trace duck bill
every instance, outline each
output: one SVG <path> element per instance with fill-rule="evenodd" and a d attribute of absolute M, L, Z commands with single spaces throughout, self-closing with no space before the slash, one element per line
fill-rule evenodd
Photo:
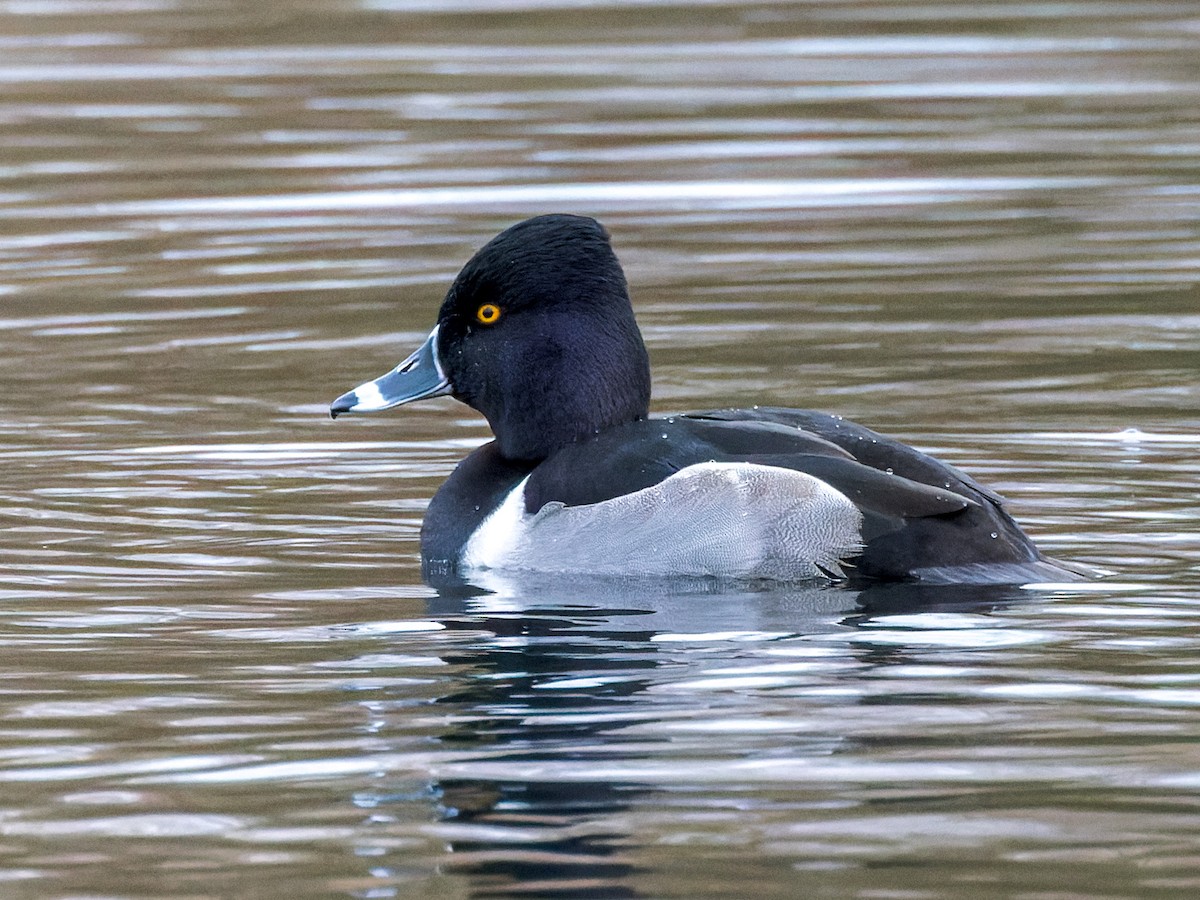
<path fill-rule="evenodd" d="M 438 327 L 434 327 L 426 341 L 412 354 L 391 371 L 376 379 L 363 384 L 337 398 L 330 406 L 330 414 L 333 419 L 343 413 L 356 413 L 380 411 L 410 402 L 451 393 L 451 385 L 440 364 L 437 345 Z"/>

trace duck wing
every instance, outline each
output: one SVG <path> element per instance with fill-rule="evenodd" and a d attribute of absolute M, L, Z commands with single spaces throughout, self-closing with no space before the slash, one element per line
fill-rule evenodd
<path fill-rule="evenodd" d="M 864 464 L 850 450 L 814 432 L 789 423 L 752 419 L 717 418 L 702 414 L 641 421 L 604 432 L 593 439 L 566 446 L 534 469 L 525 488 L 526 510 L 532 514 L 551 501 L 566 506 L 587 505 L 623 496 L 656 484 L 689 466 L 710 462 L 743 462 L 789 469 L 811 475 L 835 488 L 864 510 L 895 519 L 952 514 L 979 504 L 976 500 L 950 488 L 915 480 L 895 471 Z"/>
<path fill-rule="evenodd" d="M 1028 565 L 1045 559 L 1005 510 L 1000 497 L 956 469 L 912 448 L 854 423 L 815 411 L 772 408 L 721 410 L 636 422 L 604 432 L 592 439 L 565 447 L 533 470 L 525 487 L 526 510 L 532 515 L 550 502 L 571 506 L 602 502 L 649 487 L 688 467 L 708 462 L 744 462 L 798 471 L 821 480 L 847 497 L 862 512 L 862 554 L 852 562 L 856 575 L 882 579 L 932 578 L 953 580 L 969 569 L 980 580 L 1024 580 Z"/>
<path fill-rule="evenodd" d="M 890 473 L 970 501 L 961 510 L 938 514 L 935 506 L 929 515 L 902 514 L 900 518 L 870 514 L 868 497 L 852 497 L 864 510 L 864 551 L 858 562 L 860 574 L 886 579 L 915 578 L 933 581 L 1021 581 L 1079 577 L 1078 571 L 1043 556 L 1007 512 L 1002 498 L 961 471 L 922 452 L 855 423 L 820 412 L 769 407 L 750 410 L 718 410 L 695 414 L 699 420 L 719 422 L 764 422 L 793 428 L 819 437 L 850 453 L 859 464 L 878 472 Z M 870 493 L 876 501 L 887 493 Z"/>
<path fill-rule="evenodd" d="M 1001 496 L 954 467 L 905 444 L 842 417 L 816 411 L 774 407 L 756 407 L 752 409 L 725 409 L 686 414 L 688 418 L 714 422 L 745 423 L 767 423 L 800 430 L 815 437 L 819 437 L 844 450 L 860 463 L 880 471 L 893 472 L 914 481 L 949 490 L 978 501 L 985 501 L 998 505 L 1004 502 Z"/>

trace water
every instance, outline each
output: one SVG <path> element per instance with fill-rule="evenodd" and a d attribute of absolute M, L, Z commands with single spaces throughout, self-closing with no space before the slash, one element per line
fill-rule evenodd
<path fill-rule="evenodd" d="M 1035 4 L 511 2 L 14 2 L 0 3 L 0 357 L 7 409 L 1 425 L 0 895 L 17 898 L 276 897 L 1193 897 L 1200 888 L 1200 536 L 1196 344 L 1200 328 L 1200 20 L 1193 2 Z M 715 585 L 493 581 L 491 594 L 441 595 L 421 583 L 416 535 L 428 496 L 487 430 L 468 410 L 444 399 L 369 418 L 328 421 L 330 399 L 393 365 L 427 332 L 449 279 L 475 248 L 508 223 L 545 210 L 599 215 L 614 234 L 651 352 L 658 412 L 760 402 L 834 410 L 935 452 L 999 489 L 1047 552 L 1114 571 L 1100 584 L 989 589 L 718 589 Z"/>

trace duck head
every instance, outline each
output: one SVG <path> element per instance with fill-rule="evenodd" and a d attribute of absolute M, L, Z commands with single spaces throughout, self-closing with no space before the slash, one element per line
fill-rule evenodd
<path fill-rule="evenodd" d="M 393 370 L 344 394 L 331 404 L 331 414 L 379 411 L 417 400 L 450 394 L 487 418 L 502 456 L 516 460 L 541 460 L 562 446 L 615 426 L 647 417 L 650 392 L 649 360 L 632 310 L 625 277 L 604 229 L 593 218 L 547 214 L 511 226 L 480 249 L 462 269 L 448 291 L 431 334 L 422 346 Z"/>

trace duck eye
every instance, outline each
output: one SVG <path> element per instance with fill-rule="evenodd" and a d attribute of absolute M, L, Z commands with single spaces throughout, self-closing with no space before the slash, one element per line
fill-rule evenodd
<path fill-rule="evenodd" d="M 487 303 L 480 306 L 476 312 L 476 320 L 482 324 L 489 325 L 496 323 L 501 315 L 501 310 L 496 304 Z"/>

